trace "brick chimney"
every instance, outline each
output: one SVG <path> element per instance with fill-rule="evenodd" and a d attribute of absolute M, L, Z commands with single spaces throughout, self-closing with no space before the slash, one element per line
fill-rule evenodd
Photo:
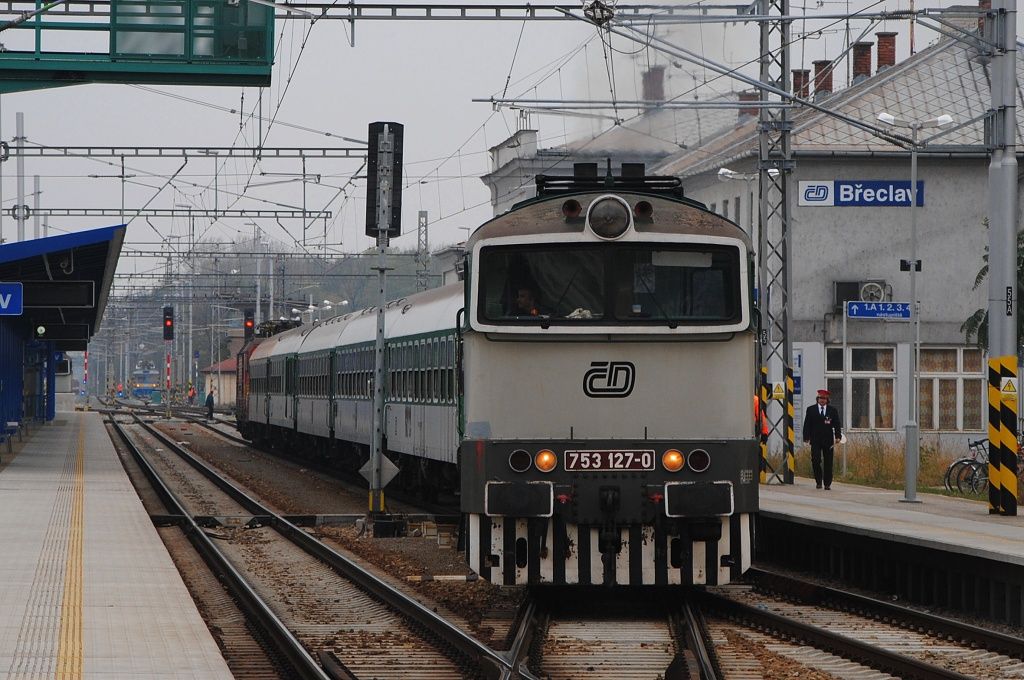
<path fill-rule="evenodd" d="M 817 60 L 813 62 L 814 70 L 814 96 L 815 100 L 831 95 L 833 91 L 832 78 L 833 69 L 831 66 L 831 60 Z"/>
<path fill-rule="evenodd" d="M 853 84 L 857 84 L 871 76 L 871 48 L 874 43 L 861 41 L 853 44 Z"/>
<path fill-rule="evenodd" d="M 792 87 L 794 95 L 806 100 L 809 96 L 809 77 L 810 71 L 807 69 L 792 69 Z"/>
<path fill-rule="evenodd" d="M 978 2 L 979 9 L 986 10 L 991 10 L 991 0 L 979 0 L 979 4 Z M 979 34 L 984 34 L 985 17 L 979 17 L 978 22 L 978 28 Z"/>
<path fill-rule="evenodd" d="M 896 32 L 879 32 L 875 34 L 878 40 L 877 55 L 877 69 L 879 73 L 884 69 L 895 65 L 896 61 Z"/>
<path fill-rule="evenodd" d="M 741 107 L 738 111 L 737 126 L 759 117 L 759 109 L 751 107 Z M 758 91 L 742 91 L 738 93 L 738 102 L 758 102 L 760 98 Z"/>
<path fill-rule="evenodd" d="M 664 79 L 665 65 L 657 65 L 644 72 L 642 78 L 642 92 L 644 101 L 665 101 L 664 86 Z"/>

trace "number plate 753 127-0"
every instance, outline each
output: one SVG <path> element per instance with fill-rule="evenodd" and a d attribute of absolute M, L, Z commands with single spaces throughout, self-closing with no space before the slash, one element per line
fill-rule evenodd
<path fill-rule="evenodd" d="M 654 470 L 655 452 L 651 450 L 576 450 L 564 452 L 564 466 L 566 471 L 606 471 L 629 470 Z"/>

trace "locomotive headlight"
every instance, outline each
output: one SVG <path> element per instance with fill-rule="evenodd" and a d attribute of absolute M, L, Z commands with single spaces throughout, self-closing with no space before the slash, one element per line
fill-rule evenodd
<path fill-rule="evenodd" d="M 662 456 L 662 463 L 665 470 L 669 472 L 678 472 L 683 466 L 685 462 L 684 456 L 679 450 L 673 449 L 667 449 Z"/>
<path fill-rule="evenodd" d="M 516 472 L 522 473 L 528 470 L 532 462 L 532 458 L 528 452 L 522 449 L 515 449 L 510 455 L 508 460 L 510 468 Z"/>
<path fill-rule="evenodd" d="M 535 466 L 539 471 L 547 473 L 553 470 L 557 465 L 557 457 L 553 451 L 546 449 L 541 449 L 536 455 L 534 459 Z"/>
<path fill-rule="evenodd" d="M 589 207 L 587 215 L 587 223 L 591 229 L 598 237 L 609 240 L 619 238 L 626 232 L 630 225 L 630 210 L 627 204 L 617 197 L 608 196 L 595 200 Z"/>
<path fill-rule="evenodd" d="M 706 471 L 710 466 L 711 461 L 709 453 L 703 449 L 694 449 L 686 459 L 687 465 L 693 472 L 701 473 Z"/>

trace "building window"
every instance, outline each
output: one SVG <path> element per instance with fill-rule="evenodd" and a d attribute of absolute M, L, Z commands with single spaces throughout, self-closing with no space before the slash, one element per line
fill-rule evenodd
<path fill-rule="evenodd" d="M 729 199 L 724 199 L 722 203 L 722 216 L 728 219 L 729 217 Z"/>
<path fill-rule="evenodd" d="M 826 351 L 826 387 L 831 393 L 830 401 L 840 412 L 844 424 L 850 429 L 881 430 L 894 429 L 895 415 L 894 393 L 895 385 L 895 349 L 891 347 L 848 347 L 844 358 L 842 347 L 828 347 Z M 844 377 L 843 370 L 844 365 L 850 366 L 849 371 Z"/>
<path fill-rule="evenodd" d="M 920 354 L 919 404 L 920 408 L 918 420 L 922 431 L 984 431 L 987 425 L 986 371 L 981 350 L 973 348 L 922 348 Z"/>
<path fill-rule="evenodd" d="M 739 195 L 734 198 L 734 211 L 733 220 L 737 225 L 741 224 L 741 199 Z"/>
<path fill-rule="evenodd" d="M 713 213 L 717 213 L 717 203 L 714 203 L 710 204 L 710 211 Z"/>

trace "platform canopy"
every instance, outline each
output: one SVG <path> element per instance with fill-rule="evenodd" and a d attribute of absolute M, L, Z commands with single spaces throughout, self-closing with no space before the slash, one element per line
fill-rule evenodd
<path fill-rule="evenodd" d="M 52 341 L 57 351 L 85 351 L 88 340 L 95 332 L 103 315 L 125 234 L 126 225 L 108 227 L 13 243 L 0 244 L 0 282 L 22 283 L 23 292 L 23 314 L 2 317 L 15 324 L 21 337 Z"/>

